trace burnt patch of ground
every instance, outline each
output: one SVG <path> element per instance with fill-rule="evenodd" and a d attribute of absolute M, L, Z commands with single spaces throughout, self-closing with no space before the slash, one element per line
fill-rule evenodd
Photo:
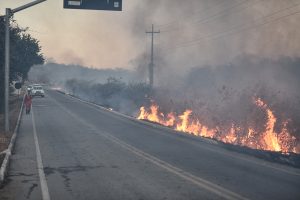
<path fill-rule="evenodd" d="M 292 152 L 287 154 L 284 154 L 280 152 L 266 151 L 264 150 L 252 149 L 248 147 L 240 146 L 226 143 L 220 142 L 218 140 L 218 143 L 222 145 L 224 148 L 241 153 L 247 154 L 258 158 L 272 162 L 278 163 L 291 166 L 291 167 L 300 168 L 300 155 Z"/>
<path fill-rule="evenodd" d="M 208 138 L 204 138 L 209 140 L 216 141 L 218 145 L 219 145 L 228 150 L 237 152 L 245 154 L 271 162 L 276 163 L 287 165 L 296 168 L 300 168 L 300 155 L 295 153 L 291 152 L 287 154 L 284 154 L 281 152 L 268 151 L 264 150 L 252 149 L 248 147 L 231 144 L 222 142 L 215 139 Z M 192 135 L 194 134 L 188 134 L 184 132 L 181 132 L 173 130 L 172 127 L 167 127 L 155 122 L 152 122 L 148 120 L 141 120 L 143 121 L 154 124 L 158 126 L 169 128 L 174 131 L 180 133 L 184 136 L 189 137 L 193 137 L 196 139 L 203 138 L 203 137 Z"/>

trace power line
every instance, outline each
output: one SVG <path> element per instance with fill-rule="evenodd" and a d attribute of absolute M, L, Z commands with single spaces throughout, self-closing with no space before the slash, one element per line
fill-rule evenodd
<path fill-rule="evenodd" d="M 228 14 L 227 10 L 228 11 L 230 11 L 230 10 L 244 5 L 249 2 L 248 0 L 245 0 L 245 1 L 237 3 L 230 7 L 220 11 L 220 12 L 215 13 L 214 15 L 203 18 L 191 23 L 191 25 L 195 24 L 199 25 L 201 24 L 205 24 L 213 21 L 218 18 Z M 247 6 L 239 10 L 240 11 L 241 11 L 259 2 L 264 1 L 265 0 L 258 0 L 254 1 L 249 1 L 251 2 Z M 182 28 L 180 27 L 179 27 L 171 29 L 163 30 L 162 33 L 174 31 L 179 30 Z"/>
<path fill-rule="evenodd" d="M 157 25 L 157 26 L 161 28 L 166 27 L 167 27 L 178 24 L 179 21 L 178 20 L 174 20 L 174 21 L 163 24 Z M 203 11 L 208 12 L 208 11 L 213 9 L 220 4 L 222 4 L 227 1 L 220 1 L 212 7 L 210 7 L 204 10 L 204 9 L 199 10 L 193 13 L 196 14 L 194 13 L 199 13 Z M 188 18 L 187 16 L 183 19 L 190 19 L 190 15 Z M 182 18 L 181 21 L 183 20 Z M 197 15 L 196 17 L 198 17 Z"/>
<path fill-rule="evenodd" d="M 203 39 L 209 38 L 216 35 L 221 34 L 219 33 L 213 33 L 215 34 L 210 34 L 202 37 L 193 39 L 185 42 L 184 43 L 180 43 L 173 45 L 176 46 L 182 44 L 186 44 L 196 42 Z M 299 5 L 297 4 L 291 6 L 286 8 L 280 9 L 274 12 L 253 21 L 250 23 L 255 23 L 255 21 L 259 21 L 260 20 L 271 16 L 283 11 L 287 9 L 294 8 L 292 7 Z M 232 27 L 229 29 L 222 32 L 220 33 L 222 34 L 226 32 L 234 30 L 241 27 L 243 27 L 246 25 L 239 26 L 241 25 L 237 25 L 237 26 Z"/>
<path fill-rule="evenodd" d="M 210 18 L 210 17 L 214 17 L 214 16 L 227 11 L 228 10 L 232 9 L 232 8 L 236 7 L 242 3 L 245 3 L 249 0 L 246 0 L 242 2 L 238 2 L 237 4 L 234 4 L 230 7 L 229 8 L 225 8 L 225 10 L 222 10 L 216 13 L 212 16 L 208 16 L 208 18 L 206 15 L 206 17 L 201 19 L 200 17 L 200 20 L 205 20 Z M 178 21 L 174 21 L 173 23 L 178 23 Z M 207 10 L 210 10 L 215 7 L 211 7 L 211 8 Z M 187 16 L 186 19 L 189 19 Z M 166 30 L 164 31 L 168 31 L 170 30 Z M 174 30 L 176 30 L 175 28 Z"/>
<path fill-rule="evenodd" d="M 164 50 L 166 50 L 182 48 L 190 46 L 199 45 L 197 44 L 202 43 L 199 41 L 206 39 L 214 40 L 222 37 L 227 35 L 231 36 L 231 35 L 235 34 L 251 29 L 256 28 L 260 26 L 264 26 L 265 25 L 279 20 L 285 18 L 299 13 L 300 11 L 296 11 L 283 16 L 277 18 L 273 20 L 265 22 L 264 23 L 251 26 L 236 26 L 224 32 L 215 34 L 208 35 L 200 38 L 185 42 L 185 43 L 178 44 L 169 48 L 165 48 Z M 281 9 L 266 16 L 260 18 L 258 19 L 267 18 L 274 15 L 286 10 L 296 7 L 300 4 L 295 4 L 295 5 L 282 9 Z M 256 23 L 261 20 L 256 20 L 251 23 Z M 231 33 L 233 34 L 228 34 Z"/>
<path fill-rule="evenodd" d="M 234 34 L 236 34 L 247 30 L 256 28 L 260 26 L 263 26 L 268 24 L 279 20 L 283 18 L 287 17 L 300 13 L 300 11 L 299 11 L 283 16 L 272 21 L 269 21 L 265 23 L 250 27 L 246 27 L 237 32 L 233 32 L 231 35 L 226 33 L 227 34 L 222 34 L 213 36 L 211 37 L 203 38 L 196 40 L 199 41 L 194 43 L 188 44 L 191 42 L 187 43 L 183 43 L 183 45 L 173 46 L 174 47 L 163 49 L 166 50 L 177 49 L 186 47 L 193 46 L 201 44 L 202 43 L 198 40 L 210 39 L 208 40 L 215 40 L 221 38 L 226 35 L 231 36 Z"/>

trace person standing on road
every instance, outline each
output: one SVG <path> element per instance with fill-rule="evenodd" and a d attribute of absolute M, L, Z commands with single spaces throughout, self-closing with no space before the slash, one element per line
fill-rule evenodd
<path fill-rule="evenodd" d="M 31 109 L 32 99 L 31 94 L 30 96 L 28 92 L 27 92 L 24 99 L 24 102 L 26 110 L 26 114 L 29 114 Z"/>

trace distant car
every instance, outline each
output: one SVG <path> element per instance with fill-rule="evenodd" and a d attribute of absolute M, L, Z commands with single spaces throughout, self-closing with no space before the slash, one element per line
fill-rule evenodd
<path fill-rule="evenodd" d="M 44 97 L 45 95 L 45 93 L 42 86 L 40 85 L 33 85 L 30 93 L 32 97 L 33 96 L 39 96 Z"/>

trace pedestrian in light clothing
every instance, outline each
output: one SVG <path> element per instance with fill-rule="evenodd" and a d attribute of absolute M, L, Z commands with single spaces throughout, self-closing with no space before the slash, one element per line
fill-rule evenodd
<path fill-rule="evenodd" d="M 28 94 L 30 93 L 26 93 L 24 100 L 24 102 L 26 110 L 26 114 L 29 114 L 31 109 L 32 99 L 31 95 Z"/>

